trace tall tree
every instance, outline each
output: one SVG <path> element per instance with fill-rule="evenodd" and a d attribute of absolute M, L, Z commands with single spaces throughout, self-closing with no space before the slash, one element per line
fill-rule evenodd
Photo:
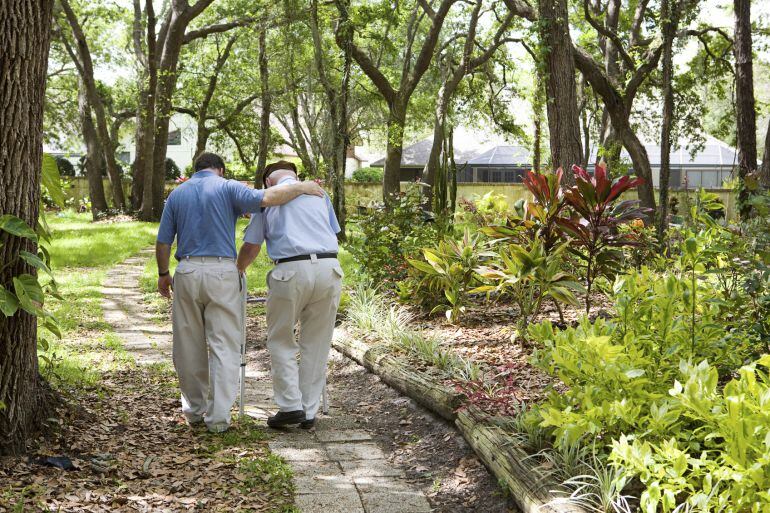
<path fill-rule="evenodd" d="M 447 180 L 435 180 L 440 167 L 441 153 L 446 141 L 446 121 L 451 102 L 460 83 L 466 75 L 473 73 L 479 68 L 488 62 L 498 49 L 507 42 L 519 41 L 506 37 L 515 16 L 511 11 L 502 19 L 490 41 L 485 44 L 478 39 L 478 27 L 484 0 L 477 0 L 471 6 L 467 25 L 463 24 L 462 32 L 446 38 L 448 43 L 465 38 L 461 47 L 459 62 L 454 54 L 452 44 L 444 44 L 439 49 L 436 61 L 441 70 L 442 78 L 434 110 L 432 147 L 423 174 L 423 180 L 425 184 L 426 207 L 439 211 L 438 205 L 433 205 L 434 191 L 437 187 L 446 187 Z M 445 199 L 447 195 L 442 193 L 440 197 Z"/>
<path fill-rule="evenodd" d="M 166 152 L 169 126 L 173 108 L 173 98 L 177 84 L 179 59 L 183 45 L 248 24 L 254 19 L 250 16 L 244 16 L 232 21 L 211 23 L 200 28 L 187 30 L 191 25 L 215 0 L 198 0 L 191 5 L 187 0 L 172 0 L 165 12 L 161 14 L 162 21 L 159 30 L 155 32 L 155 15 L 151 0 L 147 0 L 145 7 L 146 40 L 136 48 L 145 56 L 140 60 L 147 63 L 146 72 L 148 77 L 147 102 L 144 111 L 139 113 L 142 133 L 137 136 L 143 146 L 142 151 L 144 158 L 134 164 L 144 181 L 141 217 L 146 220 L 158 219 L 162 211 Z"/>
<path fill-rule="evenodd" d="M 332 201 L 341 229 L 340 238 L 344 239 L 346 215 L 344 182 L 345 176 L 346 154 L 349 145 L 348 120 L 348 104 L 352 42 L 352 29 L 349 23 L 339 23 L 335 31 L 339 34 L 340 47 L 343 53 L 342 72 L 338 81 L 330 72 L 325 56 L 327 52 L 322 36 L 323 27 L 319 21 L 319 10 L 317 0 L 311 0 L 310 25 L 313 41 L 313 62 L 318 78 L 326 97 L 330 122 L 330 146 L 327 159 L 325 159 L 327 180 L 332 188 Z"/>
<path fill-rule="evenodd" d="M 738 170 L 742 185 L 739 194 L 739 209 L 742 218 L 746 218 L 750 212 L 750 206 L 748 200 L 750 192 L 744 183 L 746 175 L 757 171 L 756 125 L 756 112 L 753 79 L 753 64 L 751 22 L 751 0 L 734 0 L 735 28 L 734 32 L 735 88 L 737 127 Z"/>
<path fill-rule="evenodd" d="M 92 110 L 88 100 L 86 89 L 82 82 L 78 92 L 78 111 L 83 138 L 86 148 L 84 166 L 89 188 L 89 195 L 93 220 L 97 219 L 100 213 L 108 209 L 102 178 L 102 165 L 104 161 L 103 153 L 92 117 Z"/>
<path fill-rule="evenodd" d="M 0 2 L 0 103 L 3 107 L 0 111 L 0 212 L 18 217 L 32 227 L 37 226 L 40 191 L 40 173 L 42 161 L 42 135 L 47 63 L 51 31 L 53 0 L 15 0 Z M 38 370 L 36 338 L 37 322 L 34 316 L 22 309 L 10 317 L 0 314 L 0 402 L 4 407 L 0 412 L 0 455 L 24 451 L 28 437 L 44 419 L 43 383 Z M 36 252 L 35 243 L 0 230 L 0 262 L 7 263 L 0 268 L 0 289 L 13 289 L 13 278 L 25 274 L 35 274 L 35 269 L 18 256 L 21 250 Z"/>
<path fill-rule="evenodd" d="M 678 24 L 678 12 L 676 0 L 661 0 L 661 19 L 663 26 L 662 85 L 663 109 L 660 144 L 661 150 L 661 159 L 659 183 L 659 209 L 657 219 L 657 231 L 658 237 L 661 241 L 668 227 L 668 199 L 670 175 L 671 135 L 674 112 L 674 101 L 673 78 L 674 71 L 673 56 L 673 45 Z"/>
<path fill-rule="evenodd" d="M 97 88 L 92 57 L 88 42 L 79 20 L 71 6 L 69 0 L 59 0 L 72 33 L 76 45 L 76 51 L 72 50 L 66 38 L 64 38 L 65 45 L 78 71 L 85 88 L 87 97 L 95 118 L 96 130 L 111 186 L 113 199 L 115 208 L 123 210 L 126 206 L 120 167 L 115 156 L 115 145 L 111 138 L 107 118 L 107 111 L 102 98 Z"/>
<path fill-rule="evenodd" d="M 539 0 L 538 4 L 540 44 L 545 71 L 545 81 L 547 96 L 546 102 L 550 140 L 551 162 L 554 169 L 561 168 L 565 170 L 564 178 L 567 183 L 574 183 L 574 177 L 570 171 L 572 166 L 582 162 L 582 148 L 580 130 L 580 119 L 577 102 L 575 67 L 573 56 L 573 48 L 569 32 L 567 0 Z"/>
<path fill-rule="evenodd" d="M 430 65 L 445 20 L 451 8 L 458 0 L 441 0 L 436 10 L 423 0 L 414 3 L 410 8 L 405 28 L 403 53 L 400 57 L 401 69 L 395 74 L 399 85 L 395 86 L 375 60 L 353 40 L 347 41 L 343 39 L 341 31 L 337 31 L 337 43 L 342 48 L 349 44 L 352 57 L 375 86 L 387 105 L 388 109 L 387 132 L 387 145 L 383 181 L 383 199 L 389 205 L 400 190 L 400 171 L 404 133 L 409 102 L 420 81 Z M 351 24 L 350 7 L 345 0 L 335 0 L 343 24 Z M 425 32 L 418 51 L 415 48 L 419 35 Z M 427 32 L 421 26 L 426 17 L 428 19 Z M 402 4 L 399 8 L 404 9 L 406 5 Z"/>
<path fill-rule="evenodd" d="M 261 175 L 266 167 L 270 144 L 270 124 L 272 97 L 268 61 L 267 37 L 268 33 L 268 24 L 267 17 L 263 16 L 260 22 L 258 37 L 258 41 L 259 93 L 261 103 L 260 114 L 259 146 L 259 150 L 255 180 L 255 185 L 259 187 Z"/>

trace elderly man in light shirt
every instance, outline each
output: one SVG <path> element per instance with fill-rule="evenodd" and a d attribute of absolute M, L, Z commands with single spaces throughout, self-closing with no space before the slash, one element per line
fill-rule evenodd
<path fill-rule="evenodd" d="M 343 272 L 337 258 L 338 245 L 336 236 L 340 228 L 328 196 L 321 197 L 301 196 L 281 206 L 271 206 L 254 215 L 244 234 L 244 243 L 237 258 L 237 267 L 242 273 L 251 264 L 258 254 L 264 240 L 270 258 L 276 265 L 267 275 L 269 291 L 267 301 L 267 345 L 270 355 L 275 400 L 279 409 L 278 413 L 268 419 L 267 424 L 275 428 L 298 424 L 305 429 L 313 428 L 325 380 L 326 369 L 341 291 Z M 290 187 L 298 182 L 295 164 L 280 160 L 266 167 L 263 177 L 267 189 Z M 295 337 L 295 326 L 299 322 L 299 338 Z"/>
<path fill-rule="evenodd" d="M 173 287 L 173 361 L 178 374 L 182 398 L 182 411 L 191 424 L 205 423 L 210 431 L 221 432 L 229 429 L 230 411 L 236 397 L 238 388 L 239 348 L 242 337 L 244 292 L 245 284 L 236 269 L 235 225 L 238 217 L 245 213 L 259 212 L 263 207 L 283 204 L 303 194 L 315 194 L 321 203 L 325 194 L 317 184 L 308 182 L 270 191 L 254 190 L 236 181 L 223 179 L 225 164 L 220 156 L 205 152 L 195 160 L 195 175 L 170 193 L 164 208 L 157 238 L 156 255 L 159 271 L 158 290 L 164 297 L 171 298 Z M 168 268 L 173 240 L 177 242 L 176 258 L 179 262 L 173 280 Z"/>

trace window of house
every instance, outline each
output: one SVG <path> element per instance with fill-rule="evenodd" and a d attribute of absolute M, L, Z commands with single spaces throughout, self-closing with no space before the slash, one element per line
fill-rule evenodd
<path fill-rule="evenodd" d="M 168 145 L 171 146 L 176 146 L 181 145 L 181 132 L 178 128 L 177 130 L 170 131 L 168 137 Z"/>

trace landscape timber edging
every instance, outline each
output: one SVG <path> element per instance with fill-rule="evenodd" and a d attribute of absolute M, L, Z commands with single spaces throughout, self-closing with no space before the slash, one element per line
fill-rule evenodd
<path fill-rule="evenodd" d="M 524 513 L 585 513 L 586 509 L 564 502 L 554 502 L 555 497 L 550 491 L 556 484 L 543 476 L 539 470 L 527 460 L 527 454 L 516 446 L 490 418 L 474 405 L 458 410 L 463 404 L 462 395 L 431 377 L 413 369 L 406 363 L 389 354 L 385 345 L 370 345 L 352 335 L 342 327 L 336 327 L 332 343 L 334 348 L 378 376 L 387 384 L 443 418 L 454 423 L 467 442 L 487 467 L 511 494 L 515 502 Z"/>

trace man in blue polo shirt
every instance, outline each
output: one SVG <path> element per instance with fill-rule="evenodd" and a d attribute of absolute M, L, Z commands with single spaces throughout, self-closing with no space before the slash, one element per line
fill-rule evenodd
<path fill-rule="evenodd" d="M 270 353 L 274 395 L 279 411 L 266 422 L 271 428 L 295 424 L 307 429 L 314 425 L 325 380 L 327 363 L 341 291 L 343 272 L 337 259 L 338 244 L 336 235 L 340 228 L 328 196 L 322 197 L 302 196 L 282 206 L 267 208 L 262 212 L 254 215 L 244 234 L 244 242 L 237 259 L 238 269 L 243 272 L 259 253 L 262 243 L 266 242 L 268 256 L 277 264 L 268 274 L 267 282 L 269 289 L 266 307 L 267 321 L 267 346 Z M 295 165 L 283 160 L 266 167 L 263 179 L 268 192 L 295 186 L 298 182 Z M 294 327 L 299 322 L 299 338 L 295 340 Z"/>
<path fill-rule="evenodd" d="M 313 182 L 295 183 L 291 187 L 273 191 L 251 189 L 238 181 L 223 179 L 225 165 L 220 156 L 205 152 L 195 162 L 195 175 L 171 192 L 164 207 L 156 244 L 156 256 L 159 272 L 158 289 L 161 295 L 170 299 L 172 287 L 174 292 L 172 307 L 173 341 L 173 361 L 178 374 L 182 398 L 182 410 L 191 425 L 204 421 L 211 432 L 223 432 L 229 427 L 231 409 L 237 395 L 238 386 L 239 350 L 244 324 L 242 303 L 245 299 L 245 278 L 240 275 L 236 266 L 235 227 L 237 219 L 245 213 L 259 212 L 262 207 L 282 205 L 303 194 L 324 196 L 323 190 Z M 177 238 L 176 258 L 179 262 L 173 280 L 169 272 L 171 245 Z"/>

